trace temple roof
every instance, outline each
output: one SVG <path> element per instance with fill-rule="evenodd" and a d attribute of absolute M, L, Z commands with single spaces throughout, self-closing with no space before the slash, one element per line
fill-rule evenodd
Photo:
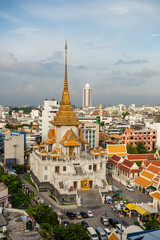
<path fill-rule="evenodd" d="M 67 131 L 63 137 L 64 138 L 60 141 L 60 145 L 61 144 L 66 147 L 69 146 L 80 146 L 80 144 L 77 138 L 72 129 L 68 130 Z"/>
<path fill-rule="evenodd" d="M 52 122 L 53 125 L 60 126 L 78 126 L 80 123 L 78 117 L 76 117 L 76 116 L 71 105 L 70 97 L 68 89 L 67 72 L 67 42 L 65 45 L 65 74 L 64 85 L 64 89 L 62 95 L 61 105 L 58 112 L 56 114 L 53 121 Z"/>

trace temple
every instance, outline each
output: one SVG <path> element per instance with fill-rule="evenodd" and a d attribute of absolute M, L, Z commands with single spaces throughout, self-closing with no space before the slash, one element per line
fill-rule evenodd
<path fill-rule="evenodd" d="M 97 191 L 101 194 L 100 198 L 102 201 L 102 195 L 109 190 L 108 189 L 106 178 L 106 164 L 105 153 L 104 149 L 94 150 L 89 154 L 88 147 L 88 143 L 83 139 L 80 127 L 80 123 L 73 110 L 71 105 L 70 96 L 68 88 L 67 71 L 67 43 L 65 43 L 65 71 L 64 86 L 60 108 L 56 115 L 52 121 L 53 127 L 49 130 L 47 139 L 39 144 L 35 143 L 33 149 L 30 160 L 32 177 L 39 189 L 49 189 L 57 199 L 60 202 L 81 202 L 83 195 L 82 191 L 87 191 L 88 195 L 91 192 Z"/>

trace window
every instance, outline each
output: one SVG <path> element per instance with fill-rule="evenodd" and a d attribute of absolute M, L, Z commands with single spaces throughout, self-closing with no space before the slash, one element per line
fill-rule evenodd
<path fill-rule="evenodd" d="M 150 142 L 147 143 L 150 144 Z"/>
<path fill-rule="evenodd" d="M 66 171 L 66 166 L 63 166 L 63 171 Z"/>
<path fill-rule="evenodd" d="M 47 170 L 48 168 L 49 167 L 45 166 L 44 169 Z"/>
<path fill-rule="evenodd" d="M 47 180 L 48 178 L 47 174 L 46 176 L 45 174 L 44 179 Z"/>
<path fill-rule="evenodd" d="M 55 173 L 59 173 L 60 166 L 59 168 L 59 166 L 55 166 Z"/>
<path fill-rule="evenodd" d="M 42 160 L 46 160 L 46 157 L 42 157 Z"/>
<path fill-rule="evenodd" d="M 89 165 L 89 170 L 92 170 L 92 165 Z"/>

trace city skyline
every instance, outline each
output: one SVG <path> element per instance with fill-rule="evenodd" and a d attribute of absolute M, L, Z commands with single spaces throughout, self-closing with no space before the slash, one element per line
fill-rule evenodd
<path fill-rule="evenodd" d="M 82 107 L 82 93 L 84 85 L 88 82 L 92 86 L 93 92 L 93 106 L 101 104 L 104 105 L 116 105 L 120 103 L 127 105 L 134 103 L 138 105 L 144 104 L 155 105 L 159 104 L 159 90 L 160 84 L 159 80 L 160 74 L 159 68 L 160 60 L 159 48 L 160 44 L 160 18 L 159 13 L 160 9 L 160 5 L 159 1 L 121 1 L 120 4 L 118 0 L 110 1 L 96 0 L 92 2 L 88 0 L 79 2 L 70 0 L 68 1 L 30 1 L 9 0 L 0 2 L 0 31 L 1 35 L 0 44 L 0 104 L 5 105 L 22 105 L 26 104 L 35 105 L 42 104 L 45 99 L 61 99 L 61 91 L 64 79 L 64 43 L 67 38 L 68 45 L 68 75 L 69 89 L 72 103 Z"/>

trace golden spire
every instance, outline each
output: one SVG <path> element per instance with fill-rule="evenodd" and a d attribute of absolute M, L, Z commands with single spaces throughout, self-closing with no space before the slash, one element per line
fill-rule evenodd
<path fill-rule="evenodd" d="M 67 40 L 65 43 L 65 74 L 64 85 L 64 89 L 62 95 L 61 105 L 58 112 L 56 114 L 53 121 L 52 120 L 52 124 L 62 126 L 78 126 L 80 123 L 74 112 L 72 107 L 71 104 L 68 88 L 67 73 Z"/>
<path fill-rule="evenodd" d="M 68 88 L 67 73 L 67 40 L 65 43 L 65 74 L 64 85 L 64 89 L 62 94 L 62 98 L 61 105 L 69 105 L 71 104 Z"/>

